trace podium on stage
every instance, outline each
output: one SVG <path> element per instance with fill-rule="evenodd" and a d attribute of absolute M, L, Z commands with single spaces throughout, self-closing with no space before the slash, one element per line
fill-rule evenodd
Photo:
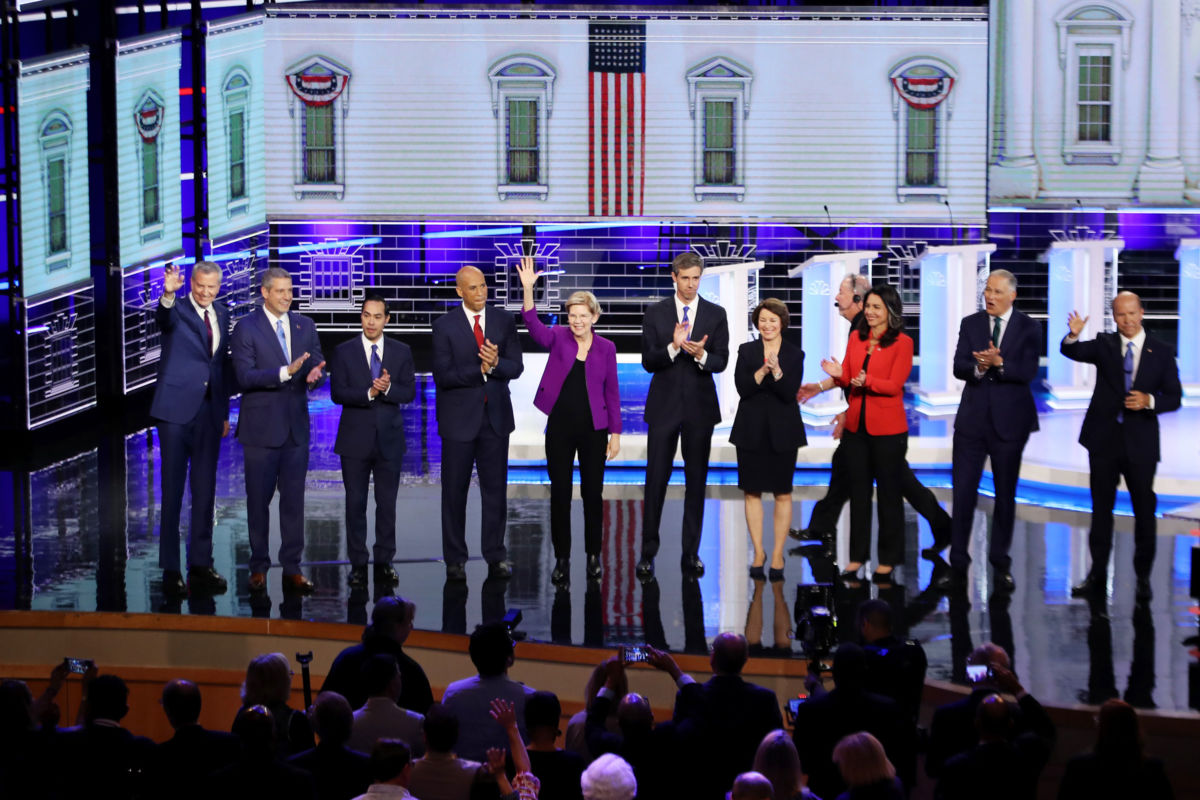
<path fill-rule="evenodd" d="M 1077 405 L 1091 398 L 1096 378 L 1096 371 L 1092 365 L 1072 361 L 1060 353 L 1061 339 L 1068 333 L 1067 320 L 1072 310 L 1088 318 L 1088 323 L 1082 334 L 1083 338 L 1093 338 L 1097 333 L 1113 331 L 1114 327 L 1110 311 L 1116 291 L 1118 254 L 1124 247 L 1124 241 L 1116 238 L 1059 241 L 1053 242 L 1048 252 L 1049 270 L 1048 310 L 1048 364 L 1047 383 L 1051 394 L 1050 405 L 1060 407 Z"/>
<path fill-rule="evenodd" d="M 930 246 L 919 256 L 914 265 L 919 270 L 920 280 L 919 347 L 920 364 L 917 396 L 919 403 L 927 407 L 950 409 L 958 405 L 964 384 L 953 375 L 953 360 L 961 321 L 966 316 L 979 310 L 982 292 L 990 272 L 990 255 L 997 248 L 994 244 L 977 243 L 968 245 Z"/>
<path fill-rule="evenodd" d="M 1177 357 L 1185 401 L 1189 404 L 1200 402 L 1200 238 L 1186 238 L 1181 240 L 1175 256 L 1179 262 L 1179 284 L 1178 297 L 1179 301 Z"/>
<path fill-rule="evenodd" d="M 789 271 L 788 277 L 802 276 L 803 300 L 801 327 L 801 346 L 805 354 L 803 383 L 816 383 L 827 377 L 820 366 L 821 360 L 831 356 L 841 360 L 845 352 L 850 326 L 835 306 L 834 298 L 845 276 L 863 274 L 863 264 L 867 265 L 866 275 L 870 276 L 870 264 L 879 254 L 875 251 L 854 251 L 850 252 L 820 254 L 809 259 Z M 846 405 L 841 391 L 830 391 L 817 396 L 801 407 L 803 416 L 815 422 L 826 421 L 845 409 Z"/>
<path fill-rule="evenodd" d="M 723 307 L 726 312 L 729 331 L 729 363 L 724 371 L 715 375 L 718 398 L 722 419 L 719 427 L 731 427 L 738 405 L 739 397 L 735 387 L 734 370 L 738 347 L 751 338 L 749 315 L 752 310 L 750 297 L 757 297 L 757 274 L 766 264 L 762 261 L 745 261 L 705 267 L 702 274 L 699 292 L 704 298 Z"/>

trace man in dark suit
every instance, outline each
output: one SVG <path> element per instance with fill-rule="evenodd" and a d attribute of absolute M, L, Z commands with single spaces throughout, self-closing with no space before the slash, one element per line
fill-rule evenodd
<path fill-rule="evenodd" d="M 976 709 L 975 726 L 980 740 L 976 746 L 952 757 L 946 762 L 934 794 L 935 800 L 1010 800 L 1017 797 L 1036 797 L 1039 776 L 1053 750 L 1053 739 L 1047 739 L 1031 731 L 1012 738 L 1013 719 L 1009 704 L 998 694 L 989 694 L 982 699 Z"/>
<path fill-rule="evenodd" d="M 682 438 L 685 479 L 685 492 L 681 564 L 687 574 L 702 575 L 705 567 L 698 557 L 712 430 L 722 418 L 712 374 L 725 370 L 729 356 L 729 335 L 725 309 L 698 296 L 703 264 L 699 256 L 690 251 L 676 256 L 671 266 L 674 295 L 653 305 L 645 313 L 642 332 L 642 365 L 652 376 L 646 399 L 644 418 L 648 425 L 642 551 L 635 573 L 643 581 L 654 575 L 654 560 L 659 549 L 659 527 L 675 451 Z"/>
<path fill-rule="evenodd" d="M 161 699 L 162 708 L 174 732 L 171 738 L 159 745 L 153 780 L 158 796 L 171 796 L 181 794 L 185 797 L 200 797 L 203 779 L 214 772 L 231 764 L 239 758 L 240 751 L 238 738 L 230 733 L 205 729 L 198 722 L 201 709 L 201 692 L 196 684 L 188 680 L 178 679 L 168 682 L 163 689 Z"/>
<path fill-rule="evenodd" d="M 163 592 L 180 597 L 188 591 L 180 569 L 179 525 L 184 488 L 190 465 L 191 515 L 187 549 L 188 581 L 195 591 L 219 594 L 225 591 L 228 583 L 213 567 L 212 545 L 216 477 L 220 440 L 229 433 L 229 398 L 232 391 L 228 336 L 228 310 L 214 302 L 219 291 L 221 274 L 218 264 L 198 261 L 192 269 L 190 294 L 178 299 L 176 294 L 185 282 L 180 268 L 170 265 L 165 269 L 163 294 L 155 311 L 163 347 L 150 414 L 158 423 L 161 458 L 161 484 L 162 504 L 159 535 L 159 564 L 163 571 Z"/>
<path fill-rule="evenodd" d="M 149 772 L 157 757 L 157 747 L 148 739 L 135 735 L 119 724 L 128 713 L 128 689 L 124 681 L 115 675 L 98 675 L 85 684 L 83 703 L 84 725 L 62 732 L 59 736 L 57 756 L 60 770 L 50 781 L 60 783 L 61 792 L 51 794 L 58 797 L 73 797 L 94 795 L 98 787 L 103 787 L 104 796 L 115 798 L 136 798 L 145 796 L 149 783 Z"/>
<path fill-rule="evenodd" d="M 331 399 L 342 407 L 334 450 L 340 457 L 346 496 L 347 554 L 351 565 L 350 588 L 367 587 L 366 507 L 369 481 L 374 477 L 376 513 L 374 556 L 374 577 L 377 584 L 396 585 L 399 578 L 390 563 L 395 553 L 395 514 L 402 459 L 406 450 L 401 405 L 412 401 L 415 395 L 414 365 L 409 346 L 382 333 L 390 318 L 385 299 L 375 294 L 364 299 L 361 313 L 362 335 L 339 345 L 334 354 L 334 367 L 331 371 Z"/>
<path fill-rule="evenodd" d="M 256 593 L 266 590 L 266 571 L 270 565 L 269 542 L 269 505 L 277 489 L 280 496 L 279 510 L 281 539 L 279 554 L 285 591 L 312 592 L 313 584 L 299 571 L 304 542 L 303 511 L 310 436 L 307 390 L 322 381 L 325 363 L 313 321 L 289 310 L 293 297 L 291 276 L 282 268 L 270 267 L 264 272 L 261 289 L 264 305 L 240 320 L 233 330 L 231 346 L 234 369 L 242 392 L 237 437 L 243 446 L 249 535 L 251 549 L 249 590 Z"/>
<path fill-rule="evenodd" d="M 1059 347 L 1065 357 L 1097 366 L 1095 389 L 1082 425 L 1079 441 L 1089 452 L 1090 487 L 1093 510 L 1089 542 L 1092 564 L 1087 578 L 1072 589 L 1072 596 L 1085 596 L 1104 590 L 1113 540 L 1113 515 L 1118 479 L 1124 476 L 1134 510 L 1136 598 L 1143 602 L 1151 599 L 1150 574 L 1156 552 L 1156 496 L 1152 486 L 1160 455 L 1158 415 L 1180 408 L 1182 392 L 1174 351 L 1168 344 L 1147 334 L 1142 326 L 1144 311 L 1139 297 L 1131 292 L 1120 292 L 1113 300 L 1112 311 L 1118 332 L 1099 334 L 1089 342 L 1078 341 L 1088 319 L 1072 312 L 1068 320 L 1069 332 Z"/>
<path fill-rule="evenodd" d="M 1038 429 L 1037 412 L 1030 384 L 1037 378 L 1042 332 L 1035 321 L 1013 307 L 1017 289 L 1016 277 L 1006 270 L 995 270 L 989 275 L 984 292 L 985 310 L 966 316 L 961 323 L 953 364 L 954 376 L 965 383 L 955 422 L 952 463 L 953 489 L 951 560 L 952 571 L 940 579 L 945 589 L 965 587 L 969 558 L 968 549 L 979 484 L 986 459 L 990 457 L 995 490 L 993 521 L 989 556 L 997 590 L 1011 592 L 1015 589 L 1009 553 L 1015 518 L 1015 496 L 1024 446 L 1031 432 Z"/>
<path fill-rule="evenodd" d="M 456 292 L 464 301 L 434 322 L 432 342 L 437 419 L 442 445 L 442 488 L 441 501 L 443 554 L 449 581 L 465 581 L 465 564 L 468 554 L 465 537 L 466 504 L 473 465 L 478 471 L 481 502 L 481 550 L 489 566 L 488 578 L 505 579 L 513 574 L 504 542 L 507 514 L 508 441 L 515 426 L 508 384 L 523 372 L 523 361 L 514 316 L 498 307 L 486 307 L 487 283 L 481 270 L 466 265 L 456 273 Z"/>

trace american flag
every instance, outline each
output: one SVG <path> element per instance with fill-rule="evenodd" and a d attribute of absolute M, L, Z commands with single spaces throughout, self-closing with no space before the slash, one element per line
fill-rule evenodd
<path fill-rule="evenodd" d="M 645 65 L 646 39 L 644 23 L 592 22 L 589 28 L 589 216 L 630 216 L 643 214 L 645 143 Z"/>

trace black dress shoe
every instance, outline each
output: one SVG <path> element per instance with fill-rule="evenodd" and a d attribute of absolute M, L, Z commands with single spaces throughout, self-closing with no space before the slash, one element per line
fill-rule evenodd
<path fill-rule="evenodd" d="M 449 581 L 466 581 L 466 573 L 465 564 L 459 563 L 446 563 L 446 579 Z"/>
<path fill-rule="evenodd" d="M 1089 574 L 1082 582 L 1071 588 L 1070 593 L 1072 597 L 1086 597 L 1104 593 L 1106 589 L 1105 581 L 1099 577 L 1089 573 Z"/>
<path fill-rule="evenodd" d="M 759 565 L 757 566 L 750 566 L 748 571 L 750 579 L 757 580 L 765 580 L 766 576 L 764 569 L 764 565 Z"/>
<path fill-rule="evenodd" d="M 687 574 L 698 577 L 703 575 L 705 571 L 705 567 L 700 558 L 696 555 L 686 555 L 681 558 L 681 569 Z"/>
<path fill-rule="evenodd" d="M 1153 594 L 1148 577 L 1138 577 L 1136 583 L 1135 599 L 1137 603 L 1147 603 L 1152 600 Z"/>
<path fill-rule="evenodd" d="M 645 579 L 652 578 L 655 573 L 655 567 L 653 558 L 643 556 L 636 565 L 635 572 L 636 576 L 640 579 Z"/>
<path fill-rule="evenodd" d="M 187 595 L 187 586 L 183 579 L 182 575 L 179 571 L 169 570 L 164 570 L 162 577 L 162 589 L 164 594 L 170 596 L 181 597 Z"/>
<path fill-rule="evenodd" d="M 945 549 L 951 545 L 948 541 L 944 543 L 936 541 L 929 547 L 925 548 L 920 551 L 920 556 L 927 560 L 934 561 L 940 558 Z"/>
<path fill-rule="evenodd" d="M 1015 592 L 1016 586 L 1015 581 L 1010 571 L 998 572 L 994 575 L 995 584 L 995 590 L 999 592 L 1010 593 Z"/>
<path fill-rule="evenodd" d="M 599 555 L 587 555 L 586 573 L 588 580 L 598 580 L 603 574 L 603 567 Z"/>
<path fill-rule="evenodd" d="M 348 586 L 353 589 L 360 588 L 366 588 L 368 585 L 368 575 L 366 565 L 360 566 L 352 566 L 348 580 Z"/>
<path fill-rule="evenodd" d="M 189 567 L 187 581 L 189 586 L 192 590 L 208 594 L 224 594 L 227 590 L 227 580 L 217 572 L 214 567 Z"/>
<path fill-rule="evenodd" d="M 373 568 L 373 577 L 376 584 L 395 586 L 399 584 L 399 577 L 395 570 L 390 564 L 384 563 L 376 563 Z"/>
<path fill-rule="evenodd" d="M 513 571 L 513 567 L 511 562 L 507 560 L 500 560 L 502 561 L 489 562 L 488 579 L 507 579 L 512 577 Z"/>
<path fill-rule="evenodd" d="M 569 583 L 570 565 L 569 559 L 559 557 L 556 561 L 555 567 L 551 575 L 551 581 L 554 586 L 563 586 Z"/>

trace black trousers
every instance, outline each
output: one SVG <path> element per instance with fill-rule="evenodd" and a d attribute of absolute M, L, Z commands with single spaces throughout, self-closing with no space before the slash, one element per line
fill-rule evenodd
<path fill-rule="evenodd" d="M 1010 551 L 1015 518 L 1015 497 L 1021 461 L 1026 439 L 1006 440 L 1000 438 L 989 423 L 977 430 L 956 428 L 953 440 L 952 473 L 953 487 L 953 509 L 951 566 L 964 571 L 970 563 L 968 549 L 974 513 L 985 460 L 990 456 L 995 490 L 992 533 L 988 559 L 996 570 L 1007 573 L 1011 565 Z"/>
<path fill-rule="evenodd" d="M 602 494 L 608 435 L 608 429 L 596 430 L 590 426 L 590 412 L 587 426 L 551 419 L 546 430 L 545 448 L 548 474 L 551 487 L 551 534 L 555 558 L 569 558 L 571 551 L 571 510 L 573 475 L 573 465 L 578 452 L 581 494 L 584 511 L 584 532 L 585 554 L 598 556 L 601 552 L 603 515 Z"/>
<path fill-rule="evenodd" d="M 1132 457 L 1121 436 L 1117 436 L 1113 452 L 1104 455 L 1089 450 L 1090 484 L 1093 511 L 1089 541 L 1089 547 L 1092 560 L 1091 575 L 1102 576 L 1106 573 L 1113 544 L 1113 514 L 1119 476 L 1125 477 L 1134 512 L 1134 568 L 1136 577 L 1148 579 L 1156 553 L 1156 514 L 1157 500 L 1153 487 L 1157 463 L 1143 458 Z"/>
<path fill-rule="evenodd" d="M 382 456 L 377 445 L 369 459 L 341 457 L 343 480 L 346 493 L 345 506 L 347 537 L 347 555 L 352 567 L 365 567 L 368 561 L 366 512 L 369 482 L 373 474 L 375 489 L 375 541 L 373 549 L 374 563 L 378 565 L 391 563 L 396 551 L 395 536 L 396 500 L 400 478 L 399 466 Z"/>
<path fill-rule="evenodd" d="M 682 440 L 685 480 L 685 494 L 682 530 L 682 557 L 694 556 L 698 554 L 703 516 L 706 485 L 713 427 L 686 421 L 677 426 L 649 425 L 647 437 L 647 459 L 643 517 L 642 557 L 651 559 L 656 556 L 660 545 L 659 530 L 667 486 L 670 478 L 675 450 Z"/>
<path fill-rule="evenodd" d="M 464 564 L 469 556 L 465 535 L 466 510 L 472 467 L 477 470 L 481 503 L 481 551 L 488 564 L 504 560 L 507 556 L 505 537 L 507 521 L 507 489 L 509 434 L 497 434 L 484 414 L 476 437 L 469 441 L 442 440 L 442 475 L 441 508 L 443 557 L 446 564 Z"/>
<path fill-rule="evenodd" d="M 901 477 L 906 468 L 907 432 L 893 435 L 871 435 L 865 432 L 856 433 L 845 431 L 840 449 L 848 446 L 847 459 L 851 476 L 851 490 L 850 561 L 865 562 L 870 560 L 872 486 L 877 490 L 878 526 L 878 564 L 892 566 L 903 563 L 904 535 L 903 494 Z"/>

